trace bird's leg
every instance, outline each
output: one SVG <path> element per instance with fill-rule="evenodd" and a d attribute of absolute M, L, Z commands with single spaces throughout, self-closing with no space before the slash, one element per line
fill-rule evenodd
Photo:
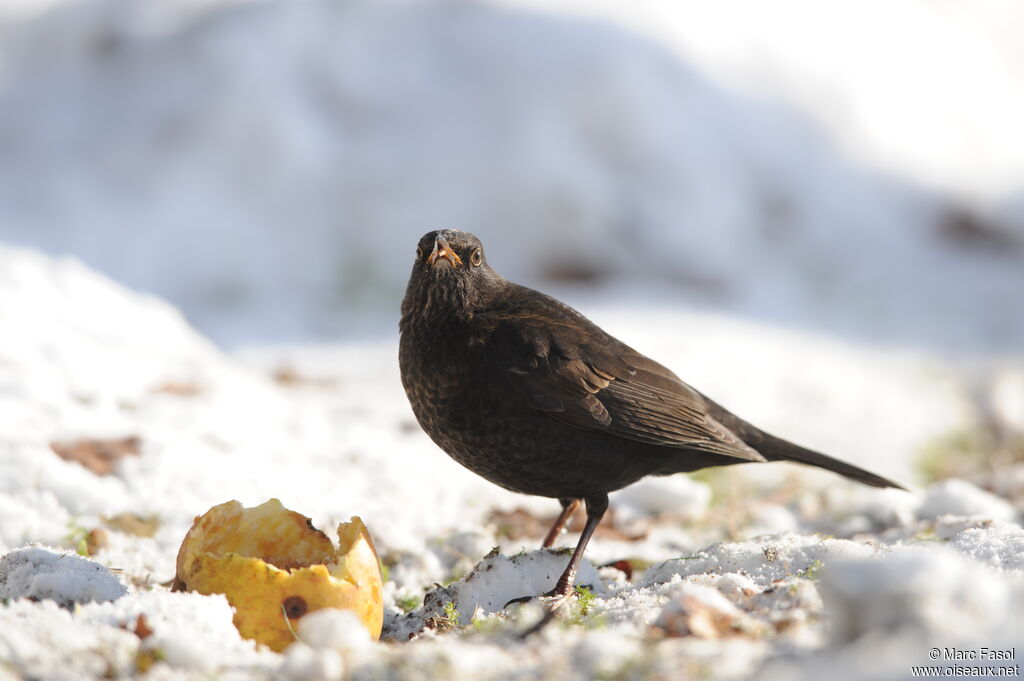
<path fill-rule="evenodd" d="M 554 599 L 542 619 L 520 635 L 519 639 L 525 639 L 544 628 L 554 619 L 557 611 L 574 593 L 573 584 L 578 566 L 587 545 L 607 509 L 608 503 L 607 494 L 585 499 L 586 504 L 587 520 L 579 541 L 566 568 L 551 591 L 543 595 Z M 506 606 L 512 603 L 530 600 L 529 598 L 511 600 Z"/>
<path fill-rule="evenodd" d="M 556 597 L 560 599 L 552 609 L 559 607 L 574 591 L 573 584 L 578 566 L 589 541 L 604 515 L 608 506 L 608 498 L 606 494 L 585 499 L 587 520 L 576 547 L 565 570 L 558 580 L 554 589 L 543 595 Z"/>
<path fill-rule="evenodd" d="M 586 504 L 587 520 L 576 547 L 565 570 L 559 578 L 554 588 L 542 596 L 547 597 L 553 597 L 557 599 L 551 606 L 551 612 L 558 609 L 574 592 L 573 583 L 579 563 L 589 540 L 602 518 L 608 506 L 608 499 L 606 494 L 598 497 L 591 497 L 585 500 Z M 533 599 L 529 595 L 511 600 L 506 605 L 526 602 Z M 564 510 L 562 514 L 567 514 Z"/>
<path fill-rule="evenodd" d="M 554 544 L 575 511 L 579 505 L 581 500 L 577 498 L 564 498 L 559 500 L 562 507 L 562 511 L 546 536 L 542 544 L 542 548 L 548 548 L 554 545 Z"/>

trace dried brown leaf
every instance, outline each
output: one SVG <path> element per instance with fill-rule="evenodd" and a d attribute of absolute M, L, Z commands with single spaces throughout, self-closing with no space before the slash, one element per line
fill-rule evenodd
<path fill-rule="evenodd" d="M 278 367 L 272 372 L 272 379 L 280 385 L 287 387 L 297 387 L 306 386 L 324 388 L 329 388 L 337 385 L 337 380 L 332 378 L 317 378 L 303 375 L 298 370 L 291 366 L 285 364 Z"/>
<path fill-rule="evenodd" d="M 654 626 L 659 634 L 670 637 L 682 637 L 691 636 L 711 640 L 734 636 L 742 633 L 736 625 L 742 614 L 736 608 L 724 604 L 719 608 L 691 595 L 684 595 L 666 605 Z"/>
<path fill-rule="evenodd" d="M 194 382 L 184 381 L 167 381 L 153 388 L 151 392 L 158 394 L 165 394 L 184 398 L 195 397 L 202 394 L 203 390 L 201 386 Z"/>
<path fill-rule="evenodd" d="M 140 455 L 142 439 L 136 435 L 122 438 L 100 439 L 82 439 L 70 442 L 64 442 L 54 441 L 50 443 L 51 450 L 63 459 L 80 464 L 95 474 L 103 476 L 111 474 L 117 462 L 128 456 L 136 456 Z"/>
<path fill-rule="evenodd" d="M 133 513 L 126 512 L 102 518 L 105 525 L 111 529 L 127 534 L 142 537 L 153 537 L 160 526 L 160 518 L 154 515 L 148 516 L 143 516 Z"/>
<path fill-rule="evenodd" d="M 85 539 L 86 551 L 89 556 L 94 556 L 100 550 L 106 548 L 109 544 L 109 534 L 104 528 L 94 528 L 87 533 Z"/>

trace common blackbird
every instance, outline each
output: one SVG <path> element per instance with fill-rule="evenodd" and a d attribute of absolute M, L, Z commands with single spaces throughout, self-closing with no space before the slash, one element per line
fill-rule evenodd
<path fill-rule="evenodd" d="M 648 475 L 665 475 L 730 464 L 784 460 L 817 466 L 871 486 L 902 488 L 896 483 L 855 466 L 775 437 L 744 421 L 679 379 L 673 372 L 622 343 L 570 307 L 540 292 L 509 282 L 488 266 L 480 239 L 465 231 L 443 230 L 428 233 L 420 240 L 401 311 L 400 366 L 403 384 L 416 417 L 431 439 L 460 464 L 498 485 L 517 492 L 558 499 L 563 509 L 542 545 L 551 546 L 582 499 L 586 506 L 587 521 L 567 567 L 548 596 L 557 596 L 553 610 L 571 594 L 576 570 L 587 543 L 608 507 L 608 493 Z"/>

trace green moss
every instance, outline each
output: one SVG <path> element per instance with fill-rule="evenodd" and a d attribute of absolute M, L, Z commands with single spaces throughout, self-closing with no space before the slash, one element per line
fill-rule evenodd
<path fill-rule="evenodd" d="M 65 543 L 78 554 L 82 556 L 89 556 L 87 536 L 88 538 L 88 530 L 78 525 L 76 519 L 71 519 L 67 525 L 67 532 L 64 538 Z"/>
<path fill-rule="evenodd" d="M 475 617 L 472 621 L 473 632 L 480 635 L 493 635 L 503 628 L 505 620 L 499 615 L 485 617 Z"/>
<path fill-rule="evenodd" d="M 916 543 L 921 543 L 934 542 L 939 543 L 947 541 L 949 540 L 947 539 L 940 538 L 932 527 L 929 527 L 918 532 L 911 538 L 911 542 Z"/>
<path fill-rule="evenodd" d="M 585 586 L 575 586 L 575 591 L 577 598 L 576 603 L 578 613 L 580 617 L 586 617 L 589 613 L 595 599 L 595 596 L 590 589 Z"/>
<path fill-rule="evenodd" d="M 444 619 L 452 628 L 456 628 L 459 626 L 460 614 L 456 608 L 454 601 L 448 601 L 444 607 Z"/>
<path fill-rule="evenodd" d="M 396 605 L 406 613 L 410 612 L 418 607 L 422 603 L 422 599 L 415 595 L 408 596 L 396 599 Z"/>
<path fill-rule="evenodd" d="M 453 600 L 448 602 L 443 606 L 443 614 L 439 616 L 431 617 L 426 618 L 425 622 L 426 626 L 442 633 L 448 632 L 459 628 L 459 623 L 460 615 Z"/>
<path fill-rule="evenodd" d="M 815 559 L 805 570 L 800 572 L 800 576 L 809 580 L 817 580 L 820 576 L 825 564 L 820 560 Z"/>
<path fill-rule="evenodd" d="M 596 597 L 587 586 L 575 586 L 576 598 L 572 605 L 569 615 L 564 622 L 567 625 L 573 625 L 582 626 L 589 629 L 606 627 L 606 618 L 603 614 L 595 616 L 591 613 Z"/>

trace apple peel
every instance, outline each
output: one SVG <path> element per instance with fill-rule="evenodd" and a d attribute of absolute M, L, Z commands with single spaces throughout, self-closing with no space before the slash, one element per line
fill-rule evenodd
<path fill-rule="evenodd" d="M 322 608 L 339 608 L 353 611 L 374 639 L 379 638 L 383 620 L 382 584 L 378 557 L 371 537 L 358 515 L 338 525 L 339 548 L 335 548 L 328 536 L 313 526 L 309 518 L 287 509 L 275 498 L 261 505 L 246 509 L 236 500 L 215 506 L 197 518 L 183 541 L 178 553 L 175 588 L 206 594 L 224 594 L 235 612 L 233 621 L 240 634 L 279 652 L 296 640 L 295 629 L 299 617 Z"/>

